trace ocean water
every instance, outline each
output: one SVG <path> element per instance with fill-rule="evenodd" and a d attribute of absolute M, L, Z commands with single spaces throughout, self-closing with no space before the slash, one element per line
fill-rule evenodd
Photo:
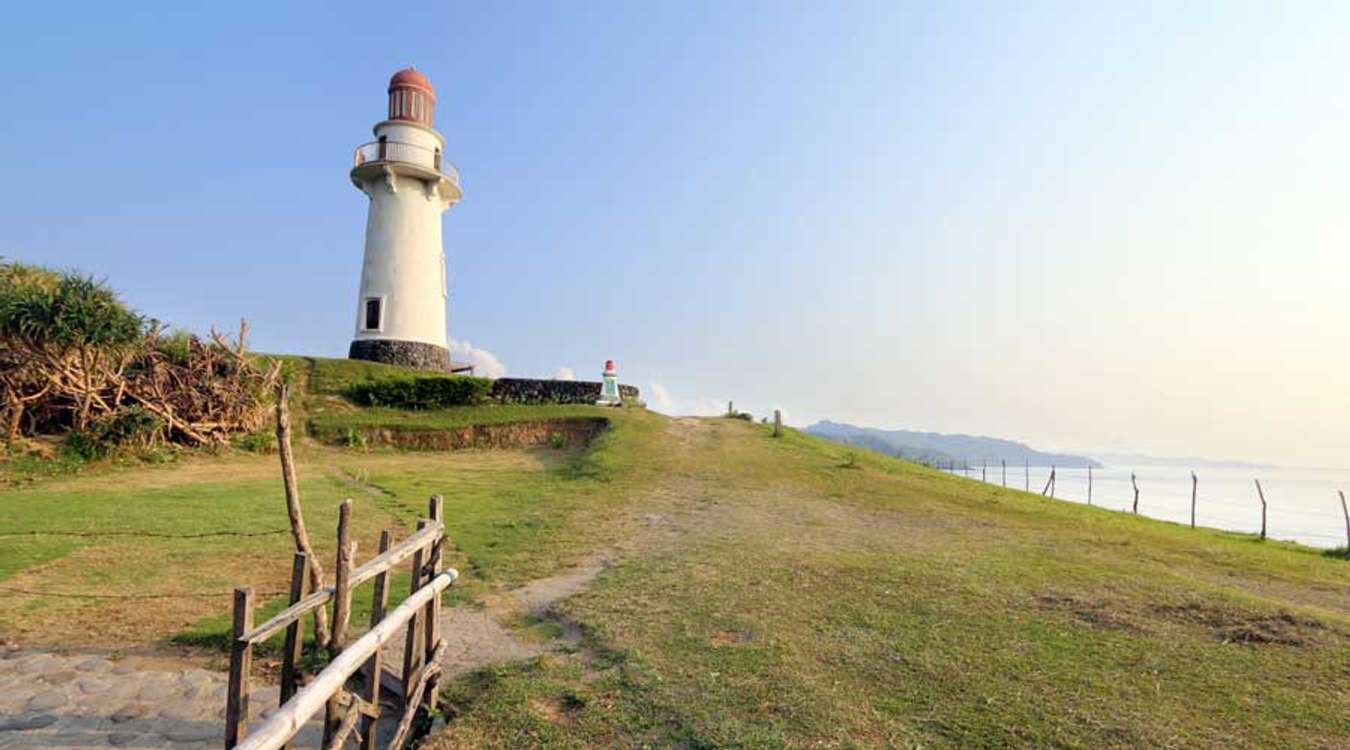
<path fill-rule="evenodd" d="M 1260 479 L 1267 503 L 1267 536 L 1327 549 L 1347 544 L 1346 525 L 1337 490 L 1345 490 L 1350 497 L 1350 469 L 1321 469 L 1199 467 L 1194 470 L 1199 480 L 1196 503 L 1196 525 L 1252 533 L 1260 532 L 1261 506 L 1253 479 Z M 1130 511 L 1133 495 L 1130 478 L 1131 470 L 1136 473 L 1140 491 L 1139 514 L 1165 520 L 1189 524 L 1192 481 L 1189 467 L 1149 464 L 1136 467 L 1110 466 L 1092 470 L 1091 504 L 1115 510 Z M 1088 469 L 1056 469 L 1056 499 L 1088 503 Z M 1022 465 L 1007 467 L 1007 486 L 1041 493 L 1051 472 L 1049 467 L 1031 467 L 1027 476 Z M 985 481 L 1000 485 L 1003 480 L 999 465 L 989 465 Z M 981 465 L 972 465 L 968 471 L 955 470 L 951 473 L 981 480 Z"/>

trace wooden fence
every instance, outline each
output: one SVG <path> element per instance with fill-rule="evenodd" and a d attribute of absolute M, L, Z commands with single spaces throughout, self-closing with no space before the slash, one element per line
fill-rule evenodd
<path fill-rule="evenodd" d="M 290 750 L 292 739 L 311 718 L 324 709 L 323 748 L 341 748 L 350 739 L 357 739 L 362 750 L 376 750 L 376 721 L 380 718 L 382 679 L 388 679 L 380 648 L 404 633 L 404 662 L 391 681 L 398 686 L 391 702 L 401 705 L 402 715 L 386 748 L 401 748 L 411 739 L 417 715 L 434 711 L 445 644 L 439 630 L 441 593 L 459 577 L 454 569 L 442 569 L 445 540 L 442 499 L 438 494 L 430 498 L 429 518 L 419 521 L 416 532 L 394 546 L 389 530 L 381 534 L 379 555 L 353 569 L 356 545 L 350 538 L 351 500 L 345 500 L 340 509 L 335 584 L 307 593 L 310 561 L 304 553 L 295 554 L 288 607 L 261 625 L 254 625 L 254 593 L 247 587 L 234 592 L 234 621 L 226 716 L 225 747 L 229 750 Z M 285 631 L 278 710 L 251 732 L 248 728 L 250 675 L 254 648 L 269 638 Z M 328 607 L 332 603 L 332 626 L 329 644 L 330 664 L 300 688 L 304 618 Z M 373 579 L 374 589 L 369 632 L 347 645 L 353 589 Z M 386 613 L 391 569 L 411 557 L 411 593 L 396 609 Z M 348 688 L 348 681 L 360 671 L 363 678 L 359 689 Z"/>

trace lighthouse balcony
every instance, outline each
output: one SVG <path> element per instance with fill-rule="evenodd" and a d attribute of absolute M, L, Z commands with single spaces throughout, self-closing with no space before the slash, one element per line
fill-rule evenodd
<path fill-rule="evenodd" d="M 459 174 L 454 165 L 444 158 L 440 150 L 404 142 L 386 140 L 363 144 L 355 149 L 352 176 L 354 182 L 387 170 L 423 179 L 433 179 L 439 182 L 457 197 L 460 190 Z"/>

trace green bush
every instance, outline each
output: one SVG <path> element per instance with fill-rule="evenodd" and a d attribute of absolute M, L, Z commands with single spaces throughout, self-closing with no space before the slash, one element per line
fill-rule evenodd
<path fill-rule="evenodd" d="M 162 421 L 159 417 L 139 406 L 132 406 L 107 417 L 91 422 L 87 429 L 69 433 L 64 442 L 64 448 L 67 453 L 85 460 L 92 460 L 104 457 L 123 447 L 148 447 L 162 425 Z"/>
<path fill-rule="evenodd" d="M 192 335 L 185 331 L 177 330 L 161 336 L 154 343 L 154 348 L 174 363 L 180 365 L 185 365 L 188 361 Z"/>
<path fill-rule="evenodd" d="M 108 451 L 108 447 L 93 436 L 84 432 L 72 432 L 67 434 L 62 445 L 62 452 L 67 458 L 84 461 L 91 461 L 103 457 Z"/>
<path fill-rule="evenodd" d="M 450 407 L 475 405 L 485 402 L 493 384 L 489 379 L 463 376 L 401 376 L 384 378 L 355 384 L 344 389 L 344 395 L 359 405 L 377 407 L 389 407 L 413 410 L 432 410 Z"/>
<path fill-rule="evenodd" d="M 233 443 L 237 448 L 250 452 L 262 454 L 270 454 L 275 452 L 277 448 L 276 436 L 272 432 L 263 430 L 234 438 Z"/>
<path fill-rule="evenodd" d="M 148 329 L 148 321 L 123 305 L 105 285 L 93 279 L 72 274 L 60 274 L 41 268 L 15 263 L 2 263 L 0 267 L 0 336 L 20 338 L 61 349 L 84 346 L 101 347 L 124 347 L 139 341 Z"/>

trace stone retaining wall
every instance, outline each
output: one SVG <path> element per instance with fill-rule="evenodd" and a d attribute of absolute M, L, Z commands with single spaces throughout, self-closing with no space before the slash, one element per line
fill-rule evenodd
<path fill-rule="evenodd" d="M 601 394 L 602 383 L 597 381 L 575 381 L 517 378 L 500 378 L 494 381 L 490 394 L 491 400 L 505 404 L 594 404 Z M 620 384 L 620 396 L 627 401 L 636 401 L 639 397 L 638 387 Z"/>
<path fill-rule="evenodd" d="M 554 447 L 585 446 L 608 427 L 608 420 L 601 418 L 570 418 L 553 420 L 535 420 L 513 423 L 476 425 L 444 429 L 368 428 L 358 430 L 368 443 L 414 450 L 455 450 L 473 448 L 518 448 L 542 445 Z"/>

